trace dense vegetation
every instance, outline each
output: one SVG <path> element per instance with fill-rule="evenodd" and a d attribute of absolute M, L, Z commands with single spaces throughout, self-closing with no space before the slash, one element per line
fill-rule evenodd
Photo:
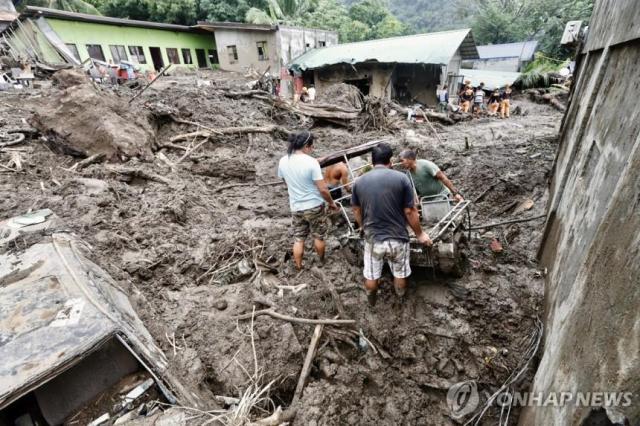
<path fill-rule="evenodd" d="M 579 19 L 589 20 L 594 0 L 356 0 L 22 0 L 21 5 L 29 4 L 87 13 L 101 13 L 109 16 L 185 24 L 192 24 L 199 20 L 220 21 L 244 21 L 256 23 L 284 23 L 338 30 L 342 42 L 354 41 L 466 27 L 472 27 L 477 44 L 501 43 L 535 39 L 540 41 L 539 47 L 546 56 L 554 58 L 565 58 L 569 53 L 560 48 L 559 41 L 566 22 Z"/>

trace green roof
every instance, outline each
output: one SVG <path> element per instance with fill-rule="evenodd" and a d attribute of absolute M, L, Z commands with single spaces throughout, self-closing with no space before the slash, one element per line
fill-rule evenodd
<path fill-rule="evenodd" d="M 492 90 L 506 86 L 508 84 L 512 84 L 519 78 L 520 74 L 519 72 L 498 71 L 488 70 L 460 69 L 460 75 L 464 75 L 464 80 L 470 80 L 473 87 L 478 86 L 481 82 L 485 83 L 485 90 Z"/>
<path fill-rule="evenodd" d="M 448 64 L 459 48 L 463 59 L 478 59 L 478 54 L 474 40 L 470 29 L 456 30 L 381 39 L 335 45 L 327 47 L 313 49 L 293 60 L 289 67 L 293 69 L 308 70 L 342 63 L 351 64 L 370 62 L 416 64 Z"/>

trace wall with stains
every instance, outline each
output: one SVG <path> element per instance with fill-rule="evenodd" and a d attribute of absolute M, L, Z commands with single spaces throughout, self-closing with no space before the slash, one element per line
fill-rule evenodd
<path fill-rule="evenodd" d="M 528 407 L 519 418 L 522 425 L 590 425 L 597 416 L 607 415 L 610 421 L 625 417 L 631 425 L 640 424 L 640 107 L 637 98 L 640 88 L 640 10 L 634 0 L 601 0 L 596 4 L 585 44 L 578 57 L 578 68 L 569 106 L 563 121 L 557 157 L 552 178 L 545 235 L 540 252 L 542 265 L 547 268 L 544 351 L 533 384 L 532 392 L 632 392 L 631 403 L 608 408 L 604 411 L 571 403 L 558 407 Z"/>

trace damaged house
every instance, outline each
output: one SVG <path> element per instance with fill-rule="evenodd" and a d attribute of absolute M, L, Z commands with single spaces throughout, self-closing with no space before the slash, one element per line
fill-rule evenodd
<path fill-rule="evenodd" d="M 265 25 L 230 22 L 198 22 L 197 28 L 212 32 L 219 50 L 219 58 L 220 68 L 224 70 L 241 72 L 251 67 L 263 73 L 269 67 L 271 73 L 278 75 L 281 69 L 293 59 L 311 49 L 339 44 L 337 31 L 326 30 L 280 25 Z"/>
<path fill-rule="evenodd" d="M 306 86 L 313 85 L 320 95 L 327 86 L 337 83 L 348 83 L 356 86 L 366 95 L 396 100 L 407 103 L 416 101 L 432 105 L 436 103 L 436 91 L 439 85 L 448 84 L 452 94 L 463 80 L 460 70 L 462 60 L 478 59 L 478 54 L 471 29 L 457 30 L 382 39 L 343 44 L 311 50 L 293 60 L 289 67 L 294 73 L 302 74 Z"/>
<path fill-rule="evenodd" d="M 66 64 L 79 65 L 90 58 L 105 62 L 111 61 L 116 64 L 126 61 L 133 63 L 142 70 L 159 70 L 170 63 L 176 67 L 195 68 L 208 68 L 218 64 L 214 38 L 211 33 L 198 28 L 179 25 L 115 18 L 43 8 L 27 6 L 24 12 L 2 34 L 2 40 L 9 48 L 9 52 L 14 60 L 28 60 L 51 65 L 62 65 Z"/>

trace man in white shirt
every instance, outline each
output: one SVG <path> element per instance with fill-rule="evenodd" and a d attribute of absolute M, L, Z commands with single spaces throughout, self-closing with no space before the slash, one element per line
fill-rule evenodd
<path fill-rule="evenodd" d="M 301 269 L 306 237 L 310 234 L 314 237 L 314 247 L 322 263 L 324 261 L 325 247 L 324 238 L 328 229 L 326 203 L 331 210 L 337 211 L 338 207 L 334 202 L 325 181 L 318 161 L 309 155 L 313 149 L 313 136 L 308 130 L 289 136 L 288 154 L 280 159 L 278 170 L 278 176 L 284 179 L 288 190 L 295 241 L 293 247 L 294 260 L 297 268 Z"/>

